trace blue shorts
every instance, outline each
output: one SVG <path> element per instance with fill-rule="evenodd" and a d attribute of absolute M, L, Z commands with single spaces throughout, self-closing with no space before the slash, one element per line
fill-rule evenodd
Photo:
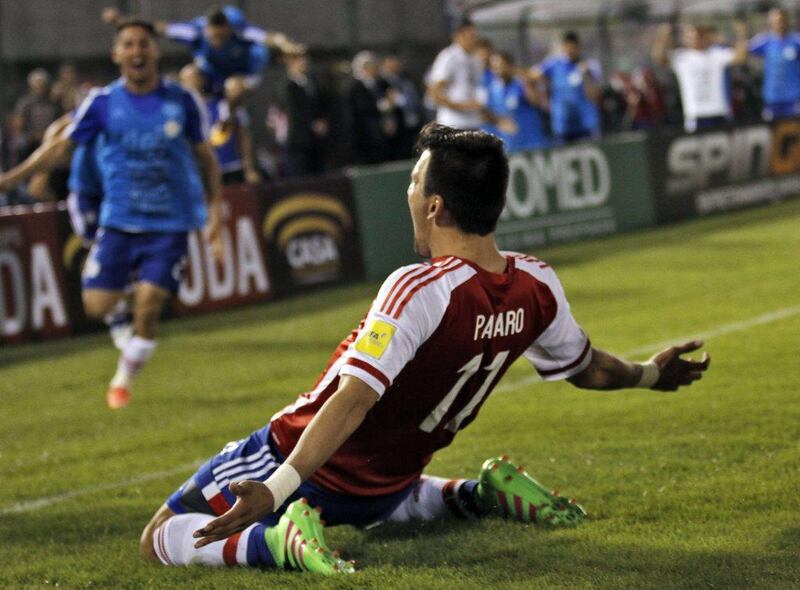
<path fill-rule="evenodd" d="M 265 481 L 284 460 L 272 443 L 269 424 L 244 439 L 228 443 L 221 452 L 208 461 L 176 491 L 168 499 L 166 504 L 175 513 L 197 512 L 214 515 L 224 514 L 234 503 L 236 498 L 229 490 L 230 481 L 252 480 Z M 363 527 L 386 519 L 413 490 L 415 483 L 396 493 L 374 497 L 360 497 L 335 494 L 306 481 L 286 501 L 278 510 L 265 516 L 259 521 L 266 526 L 274 526 L 290 503 L 300 498 L 306 498 L 310 505 L 322 507 L 322 516 L 328 526 L 345 524 Z"/>
<path fill-rule="evenodd" d="M 768 103 L 764 106 L 763 116 L 766 120 L 770 121 L 774 119 L 792 117 L 800 115 L 800 101 L 794 101 L 790 102 Z"/>
<path fill-rule="evenodd" d="M 102 195 L 98 195 L 81 192 L 71 192 L 67 198 L 67 208 L 74 233 L 81 237 L 87 244 L 93 242 L 98 229 L 99 215 L 102 198 Z"/>
<path fill-rule="evenodd" d="M 111 228 L 100 228 L 96 235 L 96 239 L 84 266 L 82 281 L 84 289 L 122 290 L 131 282 L 142 281 L 149 282 L 173 293 L 177 292 L 185 268 L 188 246 L 188 236 L 187 232 L 167 233 L 150 232 L 138 233 L 130 233 Z"/>

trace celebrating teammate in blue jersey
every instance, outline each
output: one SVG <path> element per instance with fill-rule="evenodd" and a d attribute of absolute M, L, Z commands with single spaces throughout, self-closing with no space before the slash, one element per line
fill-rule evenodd
<path fill-rule="evenodd" d="M 155 29 L 148 22 L 132 20 L 119 23 L 112 54 L 122 77 L 107 87 L 94 90 L 80 107 L 66 133 L 39 149 L 28 163 L 0 178 L 0 187 L 43 169 L 78 145 L 88 145 L 97 142 L 94 149 L 104 192 L 97 235 L 83 272 L 83 303 L 88 316 L 102 319 L 122 299 L 131 275 L 135 276 L 133 337 L 125 344 L 106 398 L 111 409 L 127 405 L 132 379 L 154 352 L 160 311 L 171 294 L 177 291 L 187 250 L 187 232 L 203 227 L 209 221 L 207 231 L 211 239 L 218 233 L 217 205 L 221 192 L 219 166 L 208 139 L 207 112 L 198 97 L 178 85 L 161 80 L 158 71 L 159 51 Z M 213 205 L 209 216 L 204 200 L 204 186 Z"/>
<path fill-rule="evenodd" d="M 763 86 L 764 116 L 768 119 L 800 115 L 800 34 L 789 32 L 788 14 L 784 8 L 771 8 L 768 17 L 770 32 L 757 35 L 748 44 L 748 53 L 764 60 L 764 75 Z"/>
<path fill-rule="evenodd" d="M 248 24 L 240 10 L 233 6 L 226 6 L 187 22 L 157 22 L 153 25 L 159 34 L 189 47 L 194 57 L 194 61 L 206 78 L 208 92 L 218 95 L 224 95 L 232 107 L 239 106 L 246 92 L 260 83 L 260 75 L 269 62 L 271 48 L 285 53 L 294 54 L 303 52 L 303 47 L 289 40 L 285 34 L 274 31 L 268 31 Z M 102 13 L 103 20 L 112 24 L 119 23 L 122 17 L 117 9 L 107 8 Z"/>
<path fill-rule="evenodd" d="M 580 39 L 576 33 L 570 31 L 563 34 L 561 46 L 562 54 L 549 57 L 531 70 L 530 75 L 534 82 L 544 79 L 549 83 L 551 108 L 551 122 L 553 134 L 560 142 L 598 136 L 600 132 L 600 113 L 597 105 L 601 92 L 601 74 L 600 67 L 596 60 L 583 60 Z"/>
<path fill-rule="evenodd" d="M 539 108 L 541 97 L 534 84 L 528 80 L 520 79 L 514 75 L 515 69 L 513 57 L 507 52 L 501 51 L 492 53 L 490 60 L 493 77 L 487 88 L 487 108 L 495 117 L 506 117 L 514 122 L 513 130 L 492 129 L 491 132 L 501 138 L 508 152 L 537 149 L 547 147 L 550 142 L 542 114 Z"/>

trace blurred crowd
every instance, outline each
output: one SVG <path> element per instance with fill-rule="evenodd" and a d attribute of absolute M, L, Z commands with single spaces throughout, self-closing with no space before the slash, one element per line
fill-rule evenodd
<path fill-rule="evenodd" d="M 361 51 L 350 61 L 346 84 L 330 82 L 335 78 L 314 65 L 304 48 L 281 37 L 269 39 L 280 51 L 284 72 L 262 121 L 249 118 L 243 94 L 260 81 L 255 77 L 242 77 L 241 87 L 231 87 L 231 79 L 221 79 L 217 85 L 197 58 L 173 76 L 204 97 L 213 124 L 211 136 L 227 183 L 250 182 L 300 176 L 314 176 L 348 164 L 374 164 L 411 157 L 416 133 L 429 119 L 463 129 L 483 129 L 501 136 L 509 151 L 537 149 L 583 139 L 600 137 L 603 133 L 682 126 L 689 132 L 736 120 L 800 115 L 800 36 L 791 32 L 787 13 L 779 9 L 770 10 L 767 30 L 753 37 L 744 22 L 733 22 L 728 40 L 710 25 L 662 25 L 656 32 L 651 55 L 639 60 L 642 65 L 627 71 L 603 72 L 597 58 L 586 54 L 578 34 L 565 30 L 551 54 L 537 64 L 519 64 L 511 53 L 493 47 L 468 19 L 454 26 L 451 43 L 434 58 L 423 80 L 412 80 L 400 56 Z M 71 64 L 62 64 L 55 77 L 40 67 L 27 74 L 27 91 L 1 123 L 0 170 L 8 170 L 25 159 L 41 144 L 50 126 L 61 117 L 76 110 L 91 86 Z M 28 184 L 0 197 L 0 205 L 64 199 L 68 170 L 33 178 Z M 187 25 L 164 25 L 162 34 L 174 40 L 194 43 L 214 22 L 206 20 L 201 33 L 191 33 Z M 223 16 L 220 23 L 247 39 L 267 34 L 254 27 L 235 29 Z"/>

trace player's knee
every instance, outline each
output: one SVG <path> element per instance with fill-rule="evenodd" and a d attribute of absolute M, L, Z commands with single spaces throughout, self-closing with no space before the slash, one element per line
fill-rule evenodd
<path fill-rule="evenodd" d="M 142 557 L 149 560 L 161 562 L 155 550 L 154 540 L 154 536 L 159 527 L 163 526 L 174 514 L 172 511 L 165 506 L 162 506 L 147 524 L 143 530 L 140 538 L 139 547 L 139 552 Z"/>
<path fill-rule="evenodd" d="M 89 296 L 83 295 L 83 305 L 86 316 L 92 319 L 102 320 L 108 312 L 110 308 L 106 301 Z"/>

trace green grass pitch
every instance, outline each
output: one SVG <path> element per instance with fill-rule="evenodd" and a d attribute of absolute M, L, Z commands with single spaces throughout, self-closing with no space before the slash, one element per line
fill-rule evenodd
<path fill-rule="evenodd" d="M 139 560 L 136 546 L 141 528 L 165 497 L 191 473 L 193 464 L 257 428 L 314 382 L 333 348 L 367 309 L 378 285 L 362 284 L 212 316 L 169 322 L 164 327 L 159 350 L 137 382 L 132 406 L 114 414 L 105 408 L 103 393 L 117 358 L 105 333 L 50 343 L 3 348 L 0 352 L 0 588 L 459 588 L 599 588 L 776 589 L 800 586 L 800 200 L 631 235 L 546 249 L 536 253 L 557 267 L 577 317 L 599 347 L 645 359 L 658 343 L 705 333 L 713 364 L 704 381 L 675 395 L 636 391 L 609 393 L 583 392 L 565 384 L 534 383 L 528 365 L 516 363 L 484 408 L 479 419 L 433 460 L 428 472 L 455 477 L 473 477 L 484 458 L 507 452 L 547 484 L 579 499 L 594 517 L 578 529 L 549 532 L 501 520 L 435 522 L 411 526 L 384 526 L 365 532 L 343 527 L 329 530 L 329 541 L 363 569 L 354 578 L 336 579 L 249 569 L 166 568 Z"/>

